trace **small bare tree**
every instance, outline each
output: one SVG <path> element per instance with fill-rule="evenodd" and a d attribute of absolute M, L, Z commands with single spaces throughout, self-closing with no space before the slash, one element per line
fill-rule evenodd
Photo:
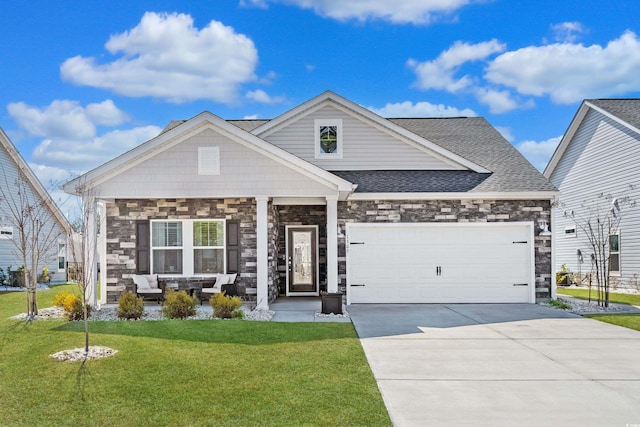
<path fill-rule="evenodd" d="M 23 263 L 23 278 L 26 289 L 27 319 L 32 320 L 38 313 L 36 294 L 39 267 L 56 261 L 58 240 L 64 235 L 64 230 L 57 226 L 57 220 L 53 212 L 56 208 L 49 197 L 41 197 L 28 179 L 28 173 L 22 166 L 18 165 L 18 173 L 16 178 L 12 180 L 8 178 L 5 170 L 3 169 L 4 185 L 0 185 L 0 201 L 3 205 L 6 214 L 15 229 L 13 241 L 17 251 Z"/>
<path fill-rule="evenodd" d="M 85 354 L 89 353 L 89 332 L 88 321 L 90 305 L 95 304 L 97 288 L 97 273 L 95 268 L 97 259 L 97 223 L 98 213 L 93 190 L 83 183 L 79 183 L 75 190 L 79 203 L 79 216 L 74 222 L 69 238 L 71 248 L 70 255 L 72 261 L 76 267 L 76 283 L 80 294 L 83 311 L 83 317 L 85 336 Z"/>
<path fill-rule="evenodd" d="M 564 209 L 564 216 L 575 220 L 577 226 L 585 235 L 592 250 L 591 259 L 597 287 L 598 304 L 605 307 L 609 306 L 611 259 L 611 246 L 619 244 L 616 240 L 619 226 L 622 216 L 623 206 L 635 206 L 635 201 L 628 196 L 616 196 L 606 193 L 601 193 L 594 199 L 583 202 L 579 209 Z"/>

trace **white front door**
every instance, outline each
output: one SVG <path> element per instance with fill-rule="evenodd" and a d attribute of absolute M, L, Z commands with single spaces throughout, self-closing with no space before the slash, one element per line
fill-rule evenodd
<path fill-rule="evenodd" d="M 347 228 L 347 291 L 349 303 L 511 303 L 534 302 L 533 251 L 533 226 L 529 223 L 485 223 L 481 224 L 349 224 Z"/>

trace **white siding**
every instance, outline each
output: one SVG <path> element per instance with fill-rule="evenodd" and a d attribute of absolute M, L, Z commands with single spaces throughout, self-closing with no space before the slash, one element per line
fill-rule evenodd
<path fill-rule="evenodd" d="M 20 266 L 24 264 L 21 256 L 14 242 L 18 242 L 18 236 L 16 227 L 12 223 L 12 216 L 8 209 L 8 202 L 3 199 L 0 203 L 0 224 L 13 226 L 14 236 L 14 240 L 0 239 L 0 266 L 6 274 L 7 269 L 10 265 L 12 270 L 16 270 Z M 4 146 L 0 145 L 0 187 L 1 185 L 4 193 L 8 195 L 15 191 L 15 184 L 18 177 L 18 168 L 13 159 L 5 150 Z M 66 273 L 57 273 L 58 260 L 57 255 L 58 247 L 56 243 L 48 254 L 44 256 L 41 264 L 38 269 L 39 273 L 46 264 L 52 275 L 52 281 L 66 281 Z M 49 217 L 49 224 L 57 229 L 54 235 L 59 235 L 62 240 L 66 239 L 66 233 L 55 218 L 53 214 L 48 211 Z M 30 185 L 29 190 L 30 203 L 34 203 L 39 197 L 38 193 Z"/>
<path fill-rule="evenodd" d="M 326 106 L 264 137 L 269 142 L 307 161 L 327 170 L 440 170 L 465 169 L 446 162 L 384 132 L 375 127 L 336 108 L 330 106 Z M 343 155 L 341 159 L 315 159 L 314 124 L 315 119 L 342 119 L 343 129 Z"/>
<path fill-rule="evenodd" d="M 581 269 L 583 273 L 591 268 L 589 257 L 592 251 L 584 232 L 577 227 L 577 237 L 573 238 L 564 236 L 564 228 L 575 223 L 572 219 L 563 217 L 564 209 L 573 209 L 576 214 L 580 211 L 580 205 L 585 201 L 595 199 L 599 193 L 610 193 L 617 196 L 629 196 L 640 203 L 640 175 L 638 169 L 640 162 L 640 136 L 625 127 L 594 110 L 589 110 L 550 178 L 551 182 L 561 190 L 561 206 L 556 210 L 555 247 L 556 267 L 558 271 L 563 263 L 572 271 L 579 271 L 577 259 L 577 248 L 582 251 L 584 259 Z M 640 206 L 631 207 L 627 205 L 622 207 L 622 219 L 620 224 L 621 274 L 620 281 L 625 282 L 635 273 L 640 274 Z"/>
<path fill-rule="evenodd" d="M 297 196 L 318 197 L 335 194 L 337 190 L 324 185 L 250 148 L 244 146 L 212 130 L 208 129 L 155 156 L 107 181 L 99 186 L 98 194 L 102 197 L 135 198 L 253 197 L 258 196 L 281 197 L 293 197 Z M 198 147 L 220 147 L 220 175 L 198 175 Z"/>

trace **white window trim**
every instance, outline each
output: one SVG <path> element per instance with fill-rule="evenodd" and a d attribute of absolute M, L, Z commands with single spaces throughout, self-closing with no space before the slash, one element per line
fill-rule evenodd
<path fill-rule="evenodd" d="M 58 244 L 58 258 L 56 262 L 57 268 L 58 266 L 57 271 L 60 273 L 65 271 L 64 265 L 65 267 L 67 260 L 67 246 L 65 241 L 59 239 Z M 60 257 L 61 253 L 64 260 L 63 264 L 63 268 L 59 267 L 60 263 L 59 260 L 61 256 Z"/>
<path fill-rule="evenodd" d="M 190 277 L 194 276 L 203 277 L 215 277 L 219 273 L 195 273 L 195 268 L 194 249 L 223 249 L 224 253 L 223 260 L 223 272 L 226 272 L 226 238 L 226 220 L 217 218 L 197 218 L 195 219 L 173 219 L 151 220 L 151 224 L 156 223 L 178 222 L 182 223 L 182 246 L 158 247 L 153 247 L 153 232 L 150 233 L 150 261 L 151 271 L 154 272 L 154 259 L 153 254 L 154 250 L 161 250 L 165 249 L 182 250 L 182 266 L 183 272 L 180 274 L 160 274 L 161 277 Z M 193 238 L 194 222 L 221 222 L 224 232 L 223 246 L 195 246 Z M 153 230 L 153 225 L 150 226 L 151 230 Z"/>
<path fill-rule="evenodd" d="M 13 240 L 14 230 L 13 231 L 13 226 L 9 225 L 0 225 L 0 239 L 11 240 Z"/>
<path fill-rule="evenodd" d="M 573 238 L 577 237 L 577 228 L 575 224 L 574 225 L 566 226 L 564 229 L 564 236 L 568 238 Z"/>
<path fill-rule="evenodd" d="M 315 119 L 314 122 L 315 159 L 341 159 L 343 156 L 343 140 L 342 119 Z M 335 153 L 322 153 L 320 149 L 320 127 L 324 126 L 335 126 L 337 129 L 337 145 Z"/>
<path fill-rule="evenodd" d="M 621 275 L 622 266 L 621 265 L 622 261 L 621 256 L 621 239 L 620 230 L 615 230 L 610 233 L 610 237 L 612 235 L 617 235 L 618 237 L 618 251 L 613 253 L 618 255 L 618 270 L 609 270 L 609 274 L 616 277 Z M 612 253 L 609 245 L 609 257 L 610 257 Z"/>

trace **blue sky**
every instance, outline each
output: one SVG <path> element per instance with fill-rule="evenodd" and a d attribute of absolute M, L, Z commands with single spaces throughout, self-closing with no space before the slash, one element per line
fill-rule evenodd
<path fill-rule="evenodd" d="M 484 116 L 537 167 L 542 170 L 583 98 L 640 96 L 640 1 L 628 0 L 603 2 L 592 0 L 330 0 L 93 1 L 67 0 L 63 2 L 6 0 L 0 8 L 0 82 L 0 124 L 44 183 L 62 181 L 96 166 L 155 136 L 171 119 L 186 119 L 206 110 L 227 119 L 272 118 L 328 89 L 387 117 Z"/>

